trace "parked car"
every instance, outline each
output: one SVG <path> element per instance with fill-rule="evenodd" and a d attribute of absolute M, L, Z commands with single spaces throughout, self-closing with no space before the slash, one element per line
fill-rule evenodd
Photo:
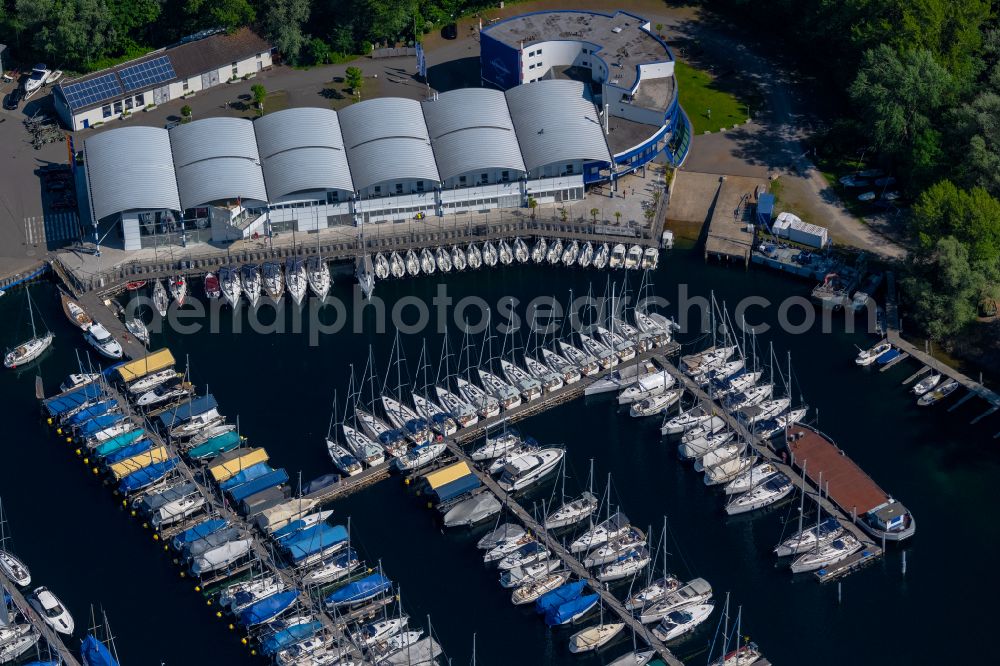
<path fill-rule="evenodd" d="M 24 97 L 25 93 L 22 88 L 19 87 L 12 90 L 5 99 L 3 105 L 6 110 L 16 110 L 19 106 Z"/>

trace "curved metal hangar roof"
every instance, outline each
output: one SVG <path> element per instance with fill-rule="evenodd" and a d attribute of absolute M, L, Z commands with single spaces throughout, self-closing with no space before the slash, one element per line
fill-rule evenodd
<path fill-rule="evenodd" d="M 104 132 L 88 139 L 85 144 L 85 160 L 87 177 L 89 182 L 94 218 L 99 219 L 127 210 L 142 209 L 158 209 L 181 210 L 170 140 L 167 130 L 153 127 L 131 126 Z M 135 155 L 142 155 L 142 160 L 136 160 Z"/>
<path fill-rule="evenodd" d="M 257 144 L 263 164 L 263 173 L 269 195 L 273 198 L 280 198 L 295 192 L 330 189 L 353 192 L 354 188 L 349 167 L 338 115 L 334 110 L 319 108 L 303 107 L 287 109 L 266 115 L 253 122 Z"/>
<path fill-rule="evenodd" d="M 209 118 L 175 127 L 169 132 L 177 178 L 177 185 L 182 205 L 186 209 L 204 205 L 210 202 L 238 198 L 268 201 L 253 124 L 250 120 L 235 118 Z"/>

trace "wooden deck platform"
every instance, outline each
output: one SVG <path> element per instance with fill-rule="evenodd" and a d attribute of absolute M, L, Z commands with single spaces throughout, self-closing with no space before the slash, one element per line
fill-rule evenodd
<path fill-rule="evenodd" d="M 749 264 L 755 236 L 755 232 L 752 224 L 757 192 L 766 186 L 766 181 L 754 178 L 727 176 L 722 178 L 711 211 L 705 243 L 705 258 L 715 257 L 720 259 L 741 261 L 745 268 Z"/>

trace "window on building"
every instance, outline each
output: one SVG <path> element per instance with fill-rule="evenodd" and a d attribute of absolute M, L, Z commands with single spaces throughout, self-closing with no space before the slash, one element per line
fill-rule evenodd
<path fill-rule="evenodd" d="M 182 90 L 184 91 L 188 91 L 189 89 L 189 82 L 188 80 L 184 80 L 182 84 Z"/>
<path fill-rule="evenodd" d="M 135 102 L 137 107 L 144 107 L 145 103 L 144 94 L 140 93 L 141 94 L 137 94 L 135 98 Z"/>
<path fill-rule="evenodd" d="M 122 101 L 118 101 L 114 103 L 114 113 L 117 114 L 121 114 L 122 112 Z"/>
<path fill-rule="evenodd" d="M 567 164 L 566 169 L 566 174 L 571 176 L 574 172 L 574 166 L 571 162 L 571 164 Z"/>
<path fill-rule="evenodd" d="M 459 177 L 459 182 L 460 186 L 466 186 L 467 182 L 467 176 L 463 175 Z"/>
<path fill-rule="evenodd" d="M 400 196 L 403 192 L 403 187 L 402 183 L 396 183 L 395 188 L 396 194 Z"/>
<path fill-rule="evenodd" d="M 256 59 L 258 60 L 262 59 L 262 53 L 257 53 L 256 55 Z"/>
<path fill-rule="evenodd" d="M 102 108 L 102 114 L 103 118 L 109 118 L 112 114 L 112 107 L 109 105 L 104 105 Z"/>
<path fill-rule="evenodd" d="M 381 187 L 380 185 L 376 185 L 375 187 L 374 185 L 374 192 L 376 196 L 382 195 L 381 194 Z"/>
<path fill-rule="evenodd" d="M 236 62 L 232 62 L 231 64 L 233 77 L 239 76 L 238 75 L 238 63 Z"/>
<path fill-rule="evenodd" d="M 134 103 L 133 104 L 133 100 L 130 96 L 130 98 L 126 98 L 124 101 L 124 106 L 125 110 L 129 110 L 133 109 Z"/>
<path fill-rule="evenodd" d="M 509 182 L 510 178 L 509 171 L 505 170 L 504 169 L 501 173 L 501 181 L 504 182 Z"/>
<path fill-rule="evenodd" d="M 488 183 L 489 176 L 488 173 L 484 172 L 485 173 L 481 173 L 480 183 L 484 184 Z"/>
<path fill-rule="evenodd" d="M 421 180 L 416 182 L 416 190 L 419 192 L 424 192 L 424 182 Z"/>
<path fill-rule="evenodd" d="M 540 56 L 541 54 L 542 56 L 542 49 L 540 48 L 536 50 L 536 55 Z"/>

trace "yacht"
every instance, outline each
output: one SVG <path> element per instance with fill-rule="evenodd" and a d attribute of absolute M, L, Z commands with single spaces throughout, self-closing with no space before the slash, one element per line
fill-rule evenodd
<path fill-rule="evenodd" d="M 443 408 L 454 418 L 458 425 L 464 428 L 469 427 L 478 423 L 479 416 L 474 407 L 457 395 L 446 389 L 436 385 L 434 388 L 438 400 Z"/>
<path fill-rule="evenodd" d="M 588 240 L 583 246 L 578 256 L 578 265 L 583 268 L 587 268 L 592 264 L 594 256 L 594 251 L 593 244 Z"/>
<path fill-rule="evenodd" d="M 765 440 L 773 437 L 779 433 L 784 431 L 789 426 L 799 422 L 804 418 L 808 412 L 808 408 L 804 407 L 791 410 L 774 418 L 758 423 L 756 428 L 758 436 Z"/>
<path fill-rule="evenodd" d="M 453 267 L 457 271 L 461 271 L 465 270 L 467 263 L 466 255 L 462 248 L 456 245 L 451 247 L 451 259 Z"/>
<path fill-rule="evenodd" d="M 66 392 L 91 383 L 102 376 L 98 373 L 75 373 L 69 375 L 65 381 L 59 387 L 61 392 Z"/>
<path fill-rule="evenodd" d="M 283 297 L 285 286 L 284 276 L 280 264 L 276 262 L 265 262 L 262 266 L 262 270 L 263 288 L 266 294 L 276 303 Z"/>
<path fill-rule="evenodd" d="M 602 545 L 588 552 L 582 561 L 585 567 L 596 567 L 614 561 L 623 554 L 629 551 L 646 545 L 646 536 L 642 531 L 631 526 L 622 533 L 611 538 Z"/>
<path fill-rule="evenodd" d="M 321 300 L 325 299 L 328 294 L 331 287 L 331 277 L 328 265 L 324 259 L 320 256 L 310 256 L 307 262 L 307 280 L 310 288 L 314 295 Z"/>
<path fill-rule="evenodd" d="M 348 476 L 354 476 L 363 472 L 363 466 L 354 456 L 354 455 L 343 446 L 331 439 L 327 439 L 326 442 L 328 453 L 334 465 L 339 471 Z"/>
<path fill-rule="evenodd" d="M 558 558 L 552 558 L 521 567 L 516 567 L 504 572 L 500 577 L 500 583 L 502 587 L 509 589 L 519 587 L 533 581 L 537 581 L 549 574 L 558 571 L 563 565 L 562 561 Z"/>
<path fill-rule="evenodd" d="M 498 436 L 492 437 L 487 437 L 485 444 L 472 451 L 470 455 L 471 459 L 479 462 L 498 458 L 508 453 L 522 444 L 521 436 L 515 431 L 506 431 Z"/>
<path fill-rule="evenodd" d="M 660 600 L 643 608 L 640 613 L 639 618 L 643 624 L 649 624 L 658 621 L 671 612 L 687 607 L 704 603 L 712 598 L 712 586 L 705 580 L 701 578 L 696 578 L 683 585 L 676 590 L 667 594 Z"/>
<path fill-rule="evenodd" d="M 624 405 L 634 403 L 649 397 L 662 394 L 673 387 L 676 381 L 668 371 L 664 370 L 640 375 L 618 395 L 618 405 Z"/>
<path fill-rule="evenodd" d="M 624 268 L 629 270 L 638 268 L 643 255 L 643 248 L 638 245 L 634 245 L 629 248 L 624 261 Z"/>
<path fill-rule="evenodd" d="M 492 475 L 502 472 L 506 465 L 516 458 L 523 454 L 538 450 L 538 448 L 533 440 L 529 438 L 527 442 L 520 442 L 515 446 L 499 457 L 493 460 L 487 468 L 487 473 Z"/>
<path fill-rule="evenodd" d="M 738 457 L 746 451 L 747 445 L 745 441 L 741 440 L 726 442 L 712 448 L 707 451 L 695 461 L 694 468 L 696 472 L 702 472 L 707 468 L 715 466 Z"/>
<path fill-rule="evenodd" d="M 544 521 L 544 527 L 551 530 L 575 524 L 589 517 L 598 509 L 599 499 L 590 492 L 585 491 L 581 496 L 562 505 L 548 515 Z"/>
<path fill-rule="evenodd" d="M 483 256 L 478 246 L 471 242 L 467 247 L 466 252 L 466 258 L 469 269 L 478 270 L 483 264 Z"/>
<path fill-rule="evenodd" d="M 111 359 L 121 359 L 123 355 L 123 350 L 121 345 L 107 330 L 101 323 L 94 323 L 86 332 L 84 336 L 88 343 L 104 356 Z"/>
<path fill-rule="evenodd" d="M 439 442 L 430 442 L 416 446 L 405 454 L 395 459 L 394 462 L 397 468 L 401 471 L 407 471 L 416 469 L 430 463 L 444 452 L 447 448 L 446 444 Z"/>
<path fill-rule="evenodd" d="M 953 379 L 935 389 L 924 394 L 918 399 L 917 404 L 921 406 L 927 406 L 935 404 L 949 395 L 959 388 L 959 383 Z"/>
<path fill-rule="evenodd" d="M 506 555 L 498 561 L 498 569 L 505 571 L 513 568 L 526 566 L 539 561 L 548 560 L 551 554 L 550 551 L 537 541 L 534 541 L 523 545 Z"/>
<path fill-rule="evenodd" d="M 556 448 L 546 448 L 523 453 L 507 463 L 497 484 L 508 493 L 523 489 L 537 482 L 556 468 L 565 454 L 564 450 Z"/>
<path fill-rule="evenodd" d="M 529 258 L 529 253 L 527 245 L 521 238 L 517 237 L 514 241 L 513 248 L 513 258 L 519 263 L 526 263 Z M 506 245 L 506 241 L 501 240 L 500 245 L 500 261 L 506 264 L 511 264 L 510 260 L 505 260 L 505 254 L 504 249 Z"/>
<path fill-rule="evenodd" d="M 745 363 L 742 357 L 707 369 L 705 372 L 693 375 L 692 378 L 700 387 L 707 387 L 712 381 L 724 382 L 743 369 Z"/>
<path fill-rule="evenodd" d="M 355 277 L 362 295 L 366 300 L 371 298 L 374 291 L 375 285 L 376 274 L 371 255 L 367 254 L 361 254 L 355 258 Z"/>
<path fill-rule="evenodd" d="M 73 325 L 85 331 L 93 324 L 93 320 L 86 312 L 80 304 L 72 299 L 66 293 L 60 293 L 60 298 L 63 309 L 67 317 Z"/>
<path fill-rule="evenodd" d="M 251 307 L 256 307 L 260 297 L 261 291 L 261 276 L 258 266 L 254 264 L 244 264 L 240 270 L 240 282 L 243 294 L 245 295 Z"/>
<path fill-rule="evenodd" d="M 725 408 L 732 412 L 736 412 L 744 408 L 756 405 L 772 396 L 774 387 L 772 383 L 753 386 L 743 392 L 731 395 L 723 399 L 722 403 Z"/>
<path fill-rule="evenodd" d="M 842 561 L 854 553 L 862 549 L 862 544 L 857 538 L 847 532 L 837 538 L 824 545 L 815 548 L 800 555 L 791 564 L 792 573 L 800 573 L 818 570 Z"/>
<path fill-rule="evenodd" d="M 569 642 L 569 651 L 574 654 L 597 650 L 609 642 L 623 630 L 625 626 L 623 622 L 605 623 L 603 621 L 599 624 L 580 630 L 571 636 Z"/>
<path fill-rule="evenodd" d="M 143 320 L 138 317 L 129 319 L 125 323 L 126 329 L 141 343 L 144 345 L 148 345 L 150 341 L 150 333 Z"/>
<path fill-rule="evenodd" d="M 327 584 L 344 578 L 362 565 L 356 553 L 352 548 L 347 548 L 322 561 L 310 569 L 303 577 L 303 584 L 307 585 L 322 584 Z"/>
<path fill-rule="evenodd" d="M 0 571 L 9 579 L 17 585 L 21 587 L 27 587 L 31 582 L 31 575 L 29 569 L 17 557 L 5 550 L 0 550 Z"/>
<path fill-rule="evenodd" d="M 726 483 L 747 470 L 752 468 L 757 462 L 757 456 L 750 456 L 733 458 L 726 461 L 710 467 L 706 467 L 703 479 L 704 485 L 717 485 Z"/>
<path fill-rule="evenodd" d="M 652 582 L 641 590 L 628 598 L 624 603 L 625 610 L 640 610 L 653 604 L 661 600 L 669 594 L 680 588 L 680 581 L 675 577 L 671 575 L 667 575 Z"/>
<path fill-rule="evenodd" d="M 423 629 L 401 632 L 374 646 L 369 651 L 369 656 L 376 664 L 387 663 L 390 658 L 395 654 L 400 652 L 407 648 L 415 648 L 423 635 Z M 415 663 L 422 663 L 418 660 L 414 661 L 406 655 L 406 664 Z M 339 663 L 343 663 L 342 659 Z"/>
<path fill-rule="evenodd" d="M 395 427 L 405 432 L 407 437 L 416 445 L 424 444 L 431 439 L 431 433 L 427 420 L 417 414 L 413 409 L 389 396 L 383 395 L 381 399 L 384 411 L 390 422 Z"/>
<path fill-rule="evenodd" d="M 682 357 L 681 360 L 681 367 L 684 372 L 690 376 L 694 376 L 704 372 L 709 369 L 719 366 L 726 362 L 736 349 L 736 346 L 725 346 L 723 347 L 712 347 L 700 353 Z"/>
<path fill-rule="evenodd" d="M 779 558 L 808 552 L 825 546 L 842 535 L 844 530 L 837 518 L 831 516 L 814 526 L 803 530 L 786 539 L 773 550 Z"/>
<path fill-rule="evenodd" d="M 632 404 L 630 408 L 630 415 L 633 417 L 645 417 L 663 413 L 679 401 L 684 391 L 683 389 L 676 389 L 657 395 L 648 397 L 639 402 Z"/>
<path fill-rule="evenodd" d="M 169 304 L 169 297 L 166 289 L 161 280 L 155 280 L 153 285 L 152 300 L 153 307 L 158 313 L 162 317 L 166 316 L 167 311 Z"/>
<path fill-rule="evenodd" d="M 658 267 L 659 253 L 658 248 L 650 246 L 646 248 L 643 252 L 641 266 L 642 270 L 654 270 Z"/>
<path fill-rule="evenodd" d="M 672 332 L 671 327 L 667 326 L 661 326 L 651 314 L 635 309 L 634 314 L 636 324 L 640 331 L 650 333 L 661 333 L 670 336 Z"/>
<path fill-rule="evenodd" d="M 571 574 L 567 571 L 557 571 L 547 573 L 536 579 L 531 580 L 516 588 L 511 596 L 511 600 L 514 605 L 521 605 L 534 602 L 543 595 L 562 586 L 568 579 Z M 558 560 L 551 560 L 558 566 Z"/>
<path fill-rule="evenodd" d="M 546 366 L 562 377 L 562 381 L 566 385 L 577 382 L 581 378 L 581 374 L 580 370 L 577 366 L 555 352 L 546 348 L 542 348 L 540 352 Z"/>
<path fill-rule="evenodd" d="M 867 366 L 872 364 L 878 357 L 892 349 L 891 345 L 887 340 L 883 340 L 867 350 L 861 350 L 855 359 L 855 363 L 860 366 Z"/>
<path fill-rule="evenodd" d="M 459 394 L 463 400 L 475 407 L 478 413 L 481 418 L 489 418 L 496 416 L 500 413 L 500 404 L 498 400 L 478 386 L 467 380 L 460 378 L 456 378 L 456 382 Z"/>
<path fill-rule="evenodd" d="M 407 627 L 408 623 L 408 616 L 402 614 L 401 616 L 389 618 L 364 624 L 358 631 L 351 634 L 351 638 L 353 642 L 363 648 L 369 648 L 394 636 Z"/>
<path fill-rule="evenodd" d="M 19 624 L 14 626 L 12 633 L 12 637 L 0 643 L 0 663 L 5 663 L 12 662 L 29 651 L 41 639 L 41 634 L 33 630 L 30 624 Z"/>
<path fill-rule="evenodd" d="M 6 353 L 4 360 L 5 367 L 13 369 L 35 360 L 51 345 L 55 335 L 48 331 L 42 336 L 38 335 L 35 325 L 33 311 L 30 298 L 30 292 L 27 292 L 29 314 L 32 330 L 32 337 Z"/>
<path fill-rule="evenodd" d="M 51 72 L 45 63 L 35 64 L 29 77 L 24 83 L 24 90 L 26 94 L 32 94 L 39 90 L 50 76 Z"/>
<path fill-rule="evenodd" d="M 528 543 L 533 543 L 535 540 L 535 536 L 523 532 L 518 536 L 510 536 L 502 540 L 484 554 L 484 563 L 489 563 L 501 560 L 507 555 Z"/>
<path fill-rule="evenodd" d="M 161 384 L 153 389 L 142 394 L 135 400 L 135 405 L 141 407 L 149 407 L 163 403 L 179 399 L 188 394 L 188 389 L 179 381 Z"/>
<path fill-rule="evenodd" d="M 602 522 L 588 530 L 571 543 L 570 548 L 571 553 L 581 553 L 602 546 L 610 540 L 627 533 L 631 528 L 629 520 L 625 514 L 618 512 Z"/>
<path fill-rule="evenodd" d="M 627 339 L 619 333 L 597 326 L 596 331 L 602 342 L 618 356 L 620 362 L 624 363 L 635 358 L 636 354 L 636 343 Z"/>
<path fill-rule="evenodd" d="M 765 482 L 780 472 L 773 463 L 765 462 L 754 466 L 754 467 L 745 471 L 727 483 L 724 490 L 727 495 L 733 495 L 747 492 Z"/>
<path fill-rule="evenodd" d="M 296 305 L 301 305 L 306 295 L 308 288 L 308 280 L 306 270 L 302 259 L 297 257 L 287 257 L 285 264 L 285 280 L 288 291 L 293 300 Z"/>
<path fill-rule="evenodd" d="M 219 269 L 219 285 L 222 296 L 228 305 L 235 308 L 241 296 L 242 289 L 236 268 L 231 266 L 224 266 Z"/>
<path fill-rule="evenodd" d="M 783 397 L 763 401 L 754 406 L 744 408 L 739 412 L 738 416 L 747 427 L 751 427 L 759 422 L 776 417 L 789 408 L 791 402 L 789 398 Z"/>
<path fill-rule="evenodd" d="M 471 526 L 499 513 L 502 508 L 500 501 L 491 492 L 482 492 L 465 499 L 451 506 L 445 513 L 443 517 L 443 522 L 446 527 L 463 526 Z"/>
<path fill-rule="evenodd" d="M 520 524 L 514 523 L 504 523 L 499 525 L 493 530 L 478 540 L 477 544 L 477 548 L 481 550 L 491 550 L 506 541 L 519 539 L 526 534 L 525 530 Z"/>
<path fill-rule="evenodd" d="M 435 252 L 435 257 L 437 268 L 443 273 L 451 272 L 452 267 L 452 262 L 446 249 L 442 247 L 438 247 Z"/>
<path fill-rule="evenodd" d="M 602 369 L 607 370 L 619 364 L 619 357 L 614 351 L 607 347 L 597 340 L 583 333 L 579 333 L 580 340 L 584 351 L 596 359 L 598 364 Z"/>
<path fill-rule="evenodd" d="M 383 253 L 377 253 L 374 258 L 373 265 L 375 275 L 378 279 L 383 280 L 387 279 L 390 274 L 390 267 L 388 261 Z"/>
<path fill-rule="evenodd" d="M 596 250 L 593 257 L 593 265 L 596 269 L 600 270 L 608 265 L 610 257 L 610 250 L 607 243 L 603 243 Z"/>
<path fill-rule="evenodd" d="M 185 277 L 180 274 L 168 279 L 168 286 L 169 292 L 174 301 L 180 306 L 183 306 L 185 301 L 188 289 Z"/>
<path fill-rule="evenodd" d="M 632 548 L 614 561 L 604 564 L 596 574 L 596 578 L 602 582 L 611 582 L 634 576 L 648 566 L 651 560 L 649 551 L 644 547 Z"/>
<path fill-rule="evenodd" d="M 35 589 L 29 598 L 29 602 L 47 624 L 57 632 L 66 635 L 72 635 L 75 626 L 73 618 L 68 611 L 55 595 L 43 586 Z"/>
<path fill-rule="evenodd" d="M 525 365 L 532 376 L 540 382 L 545 393 L 550 393 L 560 389 L 564 386 L 564 379 L 559 373 L 555 372 L 542 362 L 535 358 L 527 355 L 524 357 Z"/>
<path fill-rule="evenodd" d="M 539 236 L 531 250 L 531 259 L 533 263 L 538 264 L 546 260 L 548 247 L 547 241 L 543 236 Z"/>
<path fill-rule="evenodd" d="M 558 264 L 562 258 L 563 250 L 563 243 L 561 239 L 556 238 L 553 244 L 548 249 L 546 255 L 546 259 L 549 264 L 554 265 Z"/>
<path fill-rule="evenodd" d="M 794 487 L 790 479 L 782 473 L 778 473 L 763 483 L 744 493 L 736 496 L 726 505 L 725 510 L 728 515 L 735 515 L 752 511 L 772 505 L 792 493 Z"/>
<path fill-rule="evenodd" d="M 682 435 L 681 442 L 678 446 L 679 455 L 683 458 L 688 459 L 698 458 L 729 440 L 733 436 L 732 432 L 727 430 L 725 421 L 721 418 L 713 416 L 697 427 L 690 430 Z"/>
<path fill-rule="evenodd" d="M 421 269 L 420 264 L 420 260 L 415 251 L 411 249 L 407 251 L 405 259 L 405 265 L 407 273 L 410 277 L 415 277 L 419 274 Z"/>
<path fill-rule="evenodd" d="M 562 251 L 561 262 L 567 267 L 573 266 L 577 261 L 579 256 L 580 248 L 578 241 L 574 240 Z"/>
<path fill-rule="evenodd" d="M 440 435 L 447 437 L 456 433 L 458 429 L 458 423 L 454 417 L 434 402 L 420 393 L 414 392 L 412 397 L 415 408 L 420 417 L 430 424 L 431 428 Z M 469 411 L 474 414 L 470 407 Z"/>
<path fill-rule="evenodd" d="M 703 407 L 698 406 L 683 412 L 671 418 L 663 423 L 660 430 L 662 435 L 680 434 L 697 427 L 703 424 L 711 418 L 713 414 L 707 413 Z"/>
<path fill-rule="evenodd" d="M 425 248 L 421 251 L 420 260 L 420 267 L 424 274 L 429 275 L 433 274 L 436 269 L 436 264 L 433 253 L 431 252 L 429 248 Z"/>
<path fill-rule="evenodd" d="M 404 277 L 406 274 L 406 265 L 403 259 L 398 252 L 394 251 L 391 254 L 389 259 L 390 273 L 393 277 L 398 279 Z"/>
<path fill-rule="evenodd" d="M 341 427 L 343 433 L 345 446 L 348 450 L 353 453 L 356 459 L 371 467 L 379 465 L 383 463 L 385 459 L 385 452 L 383 447 L 360 431 L 343 423 Z"/>
<path fill-rule="evenodd" d="M 363 432 L 384 447 L 389 455 L 396 457 L 404 454 L 407 449 L 405 434 L 401 431 L 393 428 L 379 418 L 368 412 L 355 406 L 355 416 Z"/>
<path fill-rule="evenodd" d="M 614 245 L 608 262 L 609 268 L 614 269 L 622 268 L 625 264 L 627 251 L 624 244 L 619 243 Z"/>
<path fill-rule="evenodd" d="M 927 393 L 938 385 L 942 379 L 942 375 L 938 373 L 933 373 L 919 382 L 910 390 L 917 396 L 922 396 Z"/>
<path fill-rule="evenodd" d="M 525 402 L 529 402 L 542 396 L 542 386 L 539 380 L 534 377 L 529 373 L 512 362 L 502 358 L 500 362 L 502 371 L 508 382 L 514 386 L 520 393 Z"/>
<path fill-rule="evenodd" d="M 482 253 L 483 262 L 486 266 L 491 268 L 497 265 L 499 258 L 499 254 L 495 245 L 491 241 L 487 241 L 483 244 Z M 508 246 L 507 250 L 508 258 L 510 255 L 510 251 Z"/>
<path fill-rule="evenodd" d="M 706 603 L 690 606 L 668 613 L 653 630 L 654 636 L 665 642 L 671 641 L 693 631 L 699 625 L 708 619 L 714 609 L 714 605 L 711 601 Z"/>
<path fill-rule="evenodd" d="M 577 368 L 582 376 L 590 376 L 600 372 L 600 366 L 596 358 L 567 342 L 559 341 L 558 344 L 560 353 L 564 359 Z"/>
<path fill-rule="evenodd" d="M 175 369 L 171 368 L 157 371 L 147 375 L 135 381 L 128 385 L 128 391 L 134 395 L 139 395 L 169 380 L 176 378 L 178 374 Z"/>
<path fill-rule="evenodd" d="M 478 375 L 483 386 L 499 403 L 504 410 L 514 409 L 522 404 L 521 394 L 514 388 L 492 373 L 482 368 L 477 368 Z"/>

